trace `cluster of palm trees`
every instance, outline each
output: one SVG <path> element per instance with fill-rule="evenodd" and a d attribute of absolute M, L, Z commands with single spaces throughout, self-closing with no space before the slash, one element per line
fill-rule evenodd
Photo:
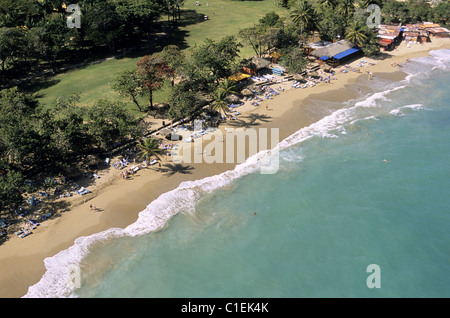
<path fill-rule="evenodd" d="M 369 3 L 375 3 L 378 1 L 368 0 L 319 0 L 314 6 L 307 0 L 298 0 L 292 4 L 290 17 L 294 23 L 300 27 L 300 43 L 304 44 L 305 40 L 305 36 L 318 29 L 318 16 L 326 10 L 332 9 L 337 11 L 345 20 L 345 25 L 346 29 L 345 36 L 348 40 L 359 45 L 363 43 L 367 38 L 367 31 L 362 23 L 356 19 L 351 21 L 356 8 L 366 8 Z"/>

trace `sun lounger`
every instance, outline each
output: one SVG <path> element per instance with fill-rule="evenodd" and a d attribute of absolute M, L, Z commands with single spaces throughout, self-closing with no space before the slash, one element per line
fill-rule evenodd
<path fill-rule="evenodd" d="M 45 220 L 51 217 L 52 213 L 50 212 L 42 216 L 41 217 L 40 219 L 43 220 Z"/>
<path fill-rule="evenodd" d="M 33 233 L 29 230 L 27 229 L 23 229 L 23 228 L 18 231 L 14 233 L 16 235 L 20 237 L 21 238 L 23 238 Z"/>
<path fill-rule="evenodd" d="M 138 166 L 134 166 L 130 168 L 133 172 L 137 172 L 139 169 L 139 167 Z"/>
<path fill-rule="evenodd" d="M 5 228 L 9 225 L 5 223 L 4 220 L 0 220 L 0 228 Z"/>
<path fill-rule="evenodd" d="M 81 194 L 79 193 L 85 190 L 85 189 L 86 188 L 82 187 L 80 189 L 76 191 L 77 194 Z"/>
<path fill-rule="evenodd" d="M 34 197 L 30 198 L 27 200 L 29 204 L 31 204 L 33 206 L 39 203 L 41 201 L 37 199 L 33 196 Z"/>
<path fill-rule="evenodd" d="M 90 192 L 87 188 L 82 187 L 81 189 L 80 187 L 80 189 L 76 191 L 76 193 L 82 195 L 86 194 Z"/>
<path fill-rule="evenodd" d="M 27 227 L 31 230 L 36 228 L 37 226 L 33 223 L 30 221 L 29 220 L 26 224 Z"/>
<path fill-rule="evenodd" d="M 153 165 L 157 163 L 157 160 L 156 159 L 152 159 L 154 160 L 150 161 L 149 165 Z"/>
<path fill-rule="evenodd" d="M 22 238 L 23 238 L 33 233 L 31 231 L 27 229 L 23 229 L 23 232 L 18 236 Z"/>

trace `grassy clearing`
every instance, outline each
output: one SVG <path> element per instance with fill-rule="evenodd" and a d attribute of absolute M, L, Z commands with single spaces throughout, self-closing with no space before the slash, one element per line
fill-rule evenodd
<path fill-rule="evenodd" d="M 207 15 L 210 19 L 191 21 L 179 29 L 184 36 L 183 47 L 189 47 L 203 43 L 204 39 L 209 38 L 217 40 L 227 35 L 237 34 L 240 29 L 251 26 L 267 13 L 273 11 L 277 12 L 281 16 L 287 16 L 287 9 L 274 5 L 274 0 L 250 1 L 216 0 L 201 0 L 201 6 L 195 6 L 195 0 L 187 0 L 182 12 L 182 19 L 192 15 L 194 10 L 200 15 Z M 74 93 L 80 94 L 80 105 L 91 105 L 99 99 L 121 99 L 111 88 L 110 85 L 119 72 L 134 68 L 141 56 L 153 53 L 151 52 L 141 52 L 132 57 L 109 59 L 103 62 L 72 70 L 58 75 L 51 79 L 52 84 L 38 92 L 38 101 L 50 106 L 59 95 L 68 96 Z M 170 85 L 166 85 L 154 94 L 154 103 L 167 103 L 170 92 Z M 251 48 L 247 46 L 241 49 L 241 57 L 253 56 Z M 127 101 L 127 105 L 132 111 L 136 108 L 133 103 Z M 168 17 L 162 16 L 162 22 Z M 145 100 L 142 100 L 145 106 Z"/>

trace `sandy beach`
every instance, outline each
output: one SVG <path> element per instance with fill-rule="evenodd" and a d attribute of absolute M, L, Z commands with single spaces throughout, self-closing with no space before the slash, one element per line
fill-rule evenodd
<path fill-rule="evenodd" d="M 149 203 L 160 195 L 175 188 L 183 181 L 202 179 L 234 168 L 235 164 L 230 163 L 218 164 L 195 163 L 174 165 L 168 158 L 163 158 L 161 172 L 157 165 L 141 169 L 130 179 L 122 179 L 118 170 L 112 167 L 99 173 L 99 178 L 92 194 L 84 198 L 75 197 L 68 201 L 69 207 L 58 216 L 41 223 L 29 236 L 22 238 L 13 235 L 0 246 L 0 297 L 18 298 L 26 295 L 28 287 L 37 283 L 45 272 L 44 260 L 71 246 L 76 238 L 93 234 L 114 227 L 124 228 L 137 220 L 139 214 Z M 356 67 L 363 60 L 367 62 L 360 68 L 361 72 L 340 72 L 341 66 L 335 69 L 336 79 L 328 83 L 321 83 L 313 87 L 295 89 L 290 87 L 293 82 L 273 83 L 273 87 L 284 86 L 285 90 L 279 95 L 269 100 L 264 100 L 257 108 L 249 103 L 237 109 L 240 113 L 237 120 L 244 125 L 251 122 L 252 114 L 265 119 L 252 122 L 256 128 L 279 128 L 279 137 L 280 141 L 302 128 L 316 122 L 325 115 L 316 107 L 314 101 L 321 100 L 343 102 L 371 92 L 366 83 L 370 80 L 367 72 L 371 72 L 373 76 L 387 78 L 398 81 L 404 79 L 406 74 L 401 71 L 401 67 L 393 66 L 393 62 L 404 64 L 406 60 L 428 55 L 430 50 L 443 49 L 450 49 L 450 39 L 432 39 L 431 43 L 413 45 L 408 48 L 404 42 L 393 51 L 387 52 L 384 59 L 374 59 L 363 57 L 350 63 L 350 67 Z M 225 128 L 237 128 L 236 121 L 228 121 L 219 127 L 225 134 Z M 95 204 L 96 210 L 89 207 L 90 202 Z"/>

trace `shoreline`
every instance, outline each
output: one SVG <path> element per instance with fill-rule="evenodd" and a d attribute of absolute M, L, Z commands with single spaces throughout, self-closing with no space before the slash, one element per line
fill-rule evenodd
<path fill-rule="evenodd" d="M 27 293 L 28 287 L 37 283 L 45 272 L 44 259 L 70 247 L 76 238 L 93 234 L 112 228 L 123 228 L 135 222 L 140 212 L 162 194 L 177 188 L 181 182 L 197 180 L 216 175 L 235 168 L 236 164 L 218 164 L 192 163 L 189 170 L 176 170 L 174 174 L 159 172 L 154 168 L 140 169 L 133 180 L 114 179 L 99 192 L 93 199 L 72 207 L 60 216 L 42 223 L 30 236 L 23 239 L 12 237 L 0 247 L 0 262 L 2 270 L 0 274 L 0 297 L 22 297 Z M 339 66 L 336 70 L 337 79 L 330 84 L 322 83 L 315 87 L 304 89 L 288 89 L 271 100 L 266 100 L 258 107 L 251 108 L 247 111 L 241 111 L 240 119 L 251 113 L 268 116 L 268 122 L 260 122 L 259 128 L 280 128 L 279 142 L 302 128 L 308 126 L 324 117 L 320 110 L 313 106 L 314 101 L 323 101 L 344 102 L 358 97 L 358 93 L 352 88 L 365 85 L 368 80 L 367 73 L 350 72 L 346 74 L 338 72 Z M 429 55 L 430 50 L 450 48 L 450 41 L 446 39 L 434 39 L 433 42 L 406 48 L 406 44 L 402 43 L 398 50 L 389 53 L 391 56 L 382 60 L 377 60 L 375 65 L 363 69 L 371 71 L 375 76 L 396 81 L 403 80 L 407 74 L 390 64 L 394 62 L 404 62 L 406 57 L 410 59 Z M 93 201 L 100 211 L 96 212 L 90 210 L 88 202 Z M 225 127 L 231 127 L 228 122 L 219 126 L 223 132 Z M 163 165 L 171 162 L 162 160 Z M 351 62 L 352 66 L 359 60 Z M 363 57 L 366 61 L 371 59 Z"/>

